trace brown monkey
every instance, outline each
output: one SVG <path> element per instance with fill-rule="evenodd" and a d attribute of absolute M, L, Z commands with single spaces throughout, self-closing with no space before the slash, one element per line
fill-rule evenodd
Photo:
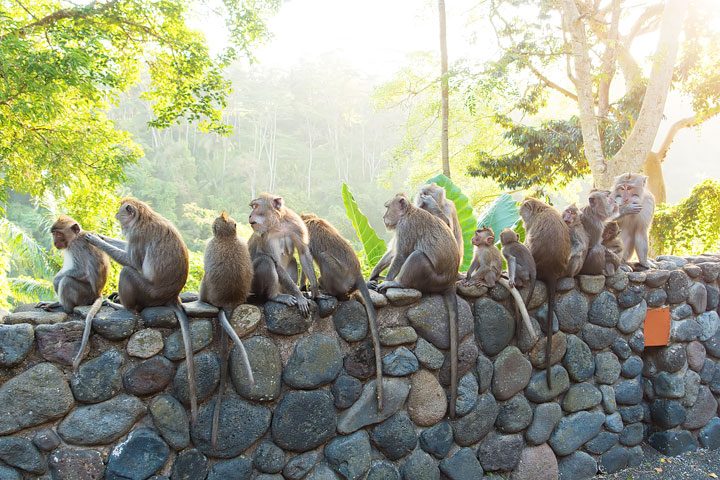
<path fill-rule="evenodd" d="M 326 293 L 335 297 L 344 298 L 355 291 L 359 292 L 367 313 L 370 331 L 375 353 L 378 412 L 383 409 L 381 348 L 379 338 L 377 324 L 377 316 L 369 292 L 362 275 L 360 263 L 350 243 L 328 222 L 312 214 L 304 214 L 300 216 L 307 226 L 309 234 L 309 250 L 320 270 L 319 285 Z"/>
<path fill-rule="evenodd" d="M 303 316 L 309 316 L 311 306 L 298 287 L 298 277 L 297 264 L 292 254 L 297 249 L 303 272 L 309 279 L 313 298 L 318 298 L 318 288 L 312 258 L 308 246 L 308 233 L 306 225 L 296 213 L 285 206 L 283 198 L 270 194 L 264 193 L 250 202 L 251 210 L 249 221 L 254 231 L 249 241 L 249 248 L 253 264 L 254 273 L 251 291 L 256 295 L 288 305 L 297 305 Z"/>
<path fill-rule="evenodd" d="M 189 331 L 189 321 L 178 297 L 187 280 L 189 269 L 189 257 L 187 248 L 179 232 L 172 223 L 157 213 L 147 204 L 135 198 L 126 198 L 121 201 L 121 206 L 116 216 L 127 242 L 93 234 L 87 234 L 86 238 L 88 242 L 104 251 L 114 260 L 123 266 L 119 278 L 118 290 L 121 304 L 128 310 L 140 311 L 147 307 L 158 306 L 167 306 L 173 309 L 179 321 L 185 348 L 192 421 L 197 419 L 197 403 L 193 356 Z"/>
<path fill-rule="evenodd" d="M 652 222 L 655 206 L 655 200 L 653 194 L 646 188 L 648 176 L 640 174 L 626 173 L 615 178 L 612 194 L 616 203 L 621 206 L 634 206 L 637 210 L 637 215 L 627 216 L 618 220 L 621 232 L 621 236 L 624 247 L 622 258 L 626 262 L 632 255 L 634 251 L 637 255 L 640 265 L 646 268 L 654 268 L 654 263 L 648 259 L 649 244 L 648 233 Z"/>
<path fill-rule="evenodd" d="M 506 227 L 501 233 L 502 253 L 506 260 L 508 265 L 508 269 L 509 285 L 516 287 L 521 287 L 528 286 L 528 294 L 525 303 L 528 303 L 534 292 L 537 275 L 536 267 L 534 259 L 529 249 L 524 245 L 519 242 L 518 233 Z"/>
<path fill-rule="evenodd" d="M 220 385 L 214 411 L 211 434 L 211 442 L 214 447 L 217 442 L 220 409 L 227 377 L 228 348 L 225 333 L 229 336 L 237 346 L 250 384 L 254 384 L 254 378 L 246 351 L 239 337 L 228 321 L 236 307 L 245 302 L 249 294 L 253 273 L 252 263 L 246 243 L 237 236 L 237 223 L 223 211 L 215 220 L 212 228 L 214 236 L 208 243 L 204 257 L 204 274 L 200 288 L 200 300 L 219 308 L 218 318 L 222 327 L 219 331 L 220 353 Z"/>
<path fill-rule="evenodd" d="M 387 210 L 383 218 L 386 228 L 395 231 L 395 245 L 394 256 L 385 281 L 380 285 L 379 290 L 384 291 L 393 287 L 417 289 L 424 293 L 442 293 L 449 312 L 451 383 L 450 416 L 455 417 L 457 392 L 458 354 L 458 309 L 455 283 L 458 274 L 459 258 L 457 244 L 451 231 L 443 221 L 428 212 L 413 205 L 405 195 L 399 194 L 385 204 Z"/>
<path fill-rule="evenodd" d="M 524 221 L 526 232 L 526 243 L 535 261 L 537 273 L 537 277 L 546 283 L 548 291 L 548 303 L 546 327 L 546 372 L 548 387 L 552 390 L 551 368 L 551 346 L 553 331 L 553 318 L 555 311 L 555 298 L 557 281 L 566 273 L 571 249 L 570 232 L 561 215 L 552 207 L 537 199 L 527 198 L 523 202 L 520 208 L 520 215 Z"/>
<path fill-rule="evenodd" d="M 615 274 L 622 263 L 623 244 L 620 235 L 620 228 L 618 222 L 611 222 L 605 225 L 602 235 L 602 244 L 605 249 L 605 269 L 604 274 L 610 276 Z"/>
<path fill-rule="evenodd" d="M 589 239 L 588 235 L 583 225 L 580 211 L 574 203 L 565 209 L 562 214 L 562 218 L 570 230 L 571 246 L 571 250 L 566 275 L 570 277 L 574 277 L 580 273 L 588 253 Z"/>
<path fill-rule="evenodd" d="M 46 310 L 60 306 L 67 313 L 72 313 L 76 306 L 93 305 L 86 316 L 80 348 L 73 361 L 73 370 L 77 369 L 84 355 L 91 331 L 92 321 L 102 305 L 102 291 L 106 283 L 109 266 L 109 260 L 106 254 L 84 240 L 87 234 L 83 231 L 77 221 L 68 216 L 61 215 L 50 228 L 54 246 L 64 252 L 63 266 L 53 279 L 53 287 L 58 296 L 59 302 L 50 303 L 42 302 L 37 305 Z"/>

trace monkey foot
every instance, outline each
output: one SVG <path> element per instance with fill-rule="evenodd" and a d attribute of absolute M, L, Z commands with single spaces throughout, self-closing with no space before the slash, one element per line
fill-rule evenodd
<path fill-rule="evenodd" d="M 388 289 L 393 288 L 402 288 L 402 286 L 399 282 L 393 281 L 384 281 L 377 289 L 377 291 L 381 293 L 385 293 Z"/>
<path fill-rule="evenodd" d="M 288 306 L 292 306 L 297 305 L 298 301 L 297 301 L 296 297 L 288 294 L 279 294 L 274 297 L 269 299 L 270 300 L 275 302 L 284 304 Z"/>

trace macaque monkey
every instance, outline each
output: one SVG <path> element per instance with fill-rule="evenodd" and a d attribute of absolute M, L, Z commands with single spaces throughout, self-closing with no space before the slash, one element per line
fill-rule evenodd
<path fill-rule="evenodd" d="M 620 267 L 623 262 L 622 261 L 623 245 L 620 236 L 620 228 L 617 222 L 611 222 L 606 224 L 602 234 L 602 244 L 605 249 L 605 269 L 604 274 L 608 276 L 614 275 Z"/>
<path fill-rule="evenodd" d="M 188 373 L 188 381 L 192 421 L 197 420 L 197 400 L 193 356 L 187 315 L 180 302 L 179 295 L 187 280 L 189 269 L 189 257 L 187 248 L 180 234 L 173 224 L 153 210 L 149 205 L 135 198 L 126 198 L 121 201 L 121 206 L 116 216 L 127 242 L 93 234 L 86 234 L 87 241 L 102 250 L 123 267 L 120 274 L 118 287 L 120 303 L 127 309 L 133 311 L 140 311 L 147 307 L 158 306 L 167 306 L 173 309 L 178 319 L 182 333 Z"/>
<path fill-rule="evenodd" d="M 565 209 L 562 214 L 563 220 L 570 230 L 571 246 L 570 256 L 566 276 L 574 277 L 580 273 L 588 253 L 589 237 L 582 224 L 581 213 L 574 203 Z"/>
<path fill-rule="evenodd" d="M 561 215 L 552 207 L 537 199 L 527 198 L 522 202 L 519 213 L 525 223 L 526 237 L 526 243 L 535 261 L 537 277 L 546 283 L 548 292 L 548 304 L 546 324 L 546 374 L 548 387 L 552 390 L 551 365 L 551 350 L 553 331 L 553 319 L 555 312 L 555 301 L 557 281 L 566 273 L 571 249 L 570 232 Z"/>
<path fill-rule="evenodd" d="M 54 246 L 64 254 L 63 266 L 53 279 L 53 287 L 58 296 L 59 301 L 54 303 L 40 302 L 37 306 L 46 310 L 61 306 L 65 313 L 72 313 L 76 306 L 92 305 L 86 317 L 80 348 L 73 361 L 73 370 L 77 369 L 84 355 L 91 331 L 92 320 L 103 304 L 102 291 L 106 283 L 109 266 L 109 260 L 107 255 L 84 240 L 87 234 L 83 231 L 77 221 L 68 216 L 61 215 L 50 228 Z"/>
<path fill-rule="evenodd" d="M 508 290 L 512 295 L 516 305 L 516 315 L 521 314 L 524 324 L 530 335 L 534 333 L 526 307 L 522 298 L 514 284 L 502 277 L 502 255 L 499 249 L 495 247 L 495 236 L 491 228 L 484 227 L 475 231 L 472 241 L 474 248 L 474 255 L 465 280 L 461 281 L 465 285 L 479 285 L 491 288 L 498 283 Z"/>
<path fill-rule="evenodd" d="M 310 304 L 298 287 L 298 277 L 297 264 L 293 256 L 295 250 L 297 249 L 304 275 L 309 279 L 313 298 L 318 298 L 318 287 L 311 254 L 308 245 L 308 233 L 306 225 L 296 213 L 285 206 L 283 198 L 270 194 L 264 193 L 250 202 L 251 212 L 249 216 L 249 222 L 254 231 L 248 244 L 253 263 L 254 275 L 251 289 L 254 294 L 269 300 L 290 305 L 297 305 L 303 316 L 310 315 Z"/>
<path fill-rule="evenodd" d="M 211 434 L 212 446 L 216 447 L 222 397 L 224 393 L 227 379 L 227 367 L 229 351 L 225 334 L 237 345 L 250 385 L 255 384 L 247 353 L 242 342 L 228 321 L 236 307 L 244 303 L 248 297 L 253 275 L 252 261 L 246 243 L 237 236 L 237 223 L 223 211 L 215 220 L 212 228 L 214 237 L 208 242 L 204 257 L 204 275 L 201 283 L 199 296 L 200 300 L 219 308 L 218 317 L 222 328 L 219 329 L 220 355 L 220 382 L 218 398 L 215 404 Z"/>
<path fill-rule="evenodd" d="M 655 199 L 651 192 L 646 188 L 647 182 L 647 175 L 627 173 L 615 178 L 612 194 L 616 203 L 621 206 L 635 206 L 637 210 L 637 215 L 626 216 L 618 220 L 621 232 L 621 237 L 624 247 L 622 258 L 625 263 L 632 255 L 634 251 L 637 255 L 640 265 L 645 268 L 654 268 L 654 263 L 648 259 L 649 244 L 648 233 L 651 225 L 655 207 Z"/>
<path fill-rule="evenodd" d="M 405 195 L 399 194 L 385 204 L 387 210 L 383 217 L 387 229 L 395 231 L 395 246 L 391 265 L 385 281 L 378 287 L 382 293 L 390 288 L 413 288 L 425 293 L 442 293 L 449 313 L 451 392 L 449 415 L 454 419 L 456 411 L 458 364 L 458 306 L 455 288 L 460 258 L 456 241 L 451 231 L 443 221 L 430 213 L 413 205 Z"/>
<path fill-rule="evenodd" d="M 514 287 L 521 287 L 528 286 L 528 294 L 525 303 L 528 303 L 534 292 L 537 275 L 536 267 L 534 259 L 529 249 L 524 245 L 519 242 L 519 238 L 517 233 L 511 229 L 507 228 L 501 232 L 502 253 L 507 262 L 508 270 L 509 284 Z"/>
<path fill-rule="evenodd" d="M 309 234 L 309 247 L 311 255 L 319 267 L 320 275 L 318 281 L 320 288 L 328 294 L 342 299 L 356 291 L 359 292 L 367 313 L 369 328 L 375 353 L 376 379 L 376 392 L 379 412 L 383 407 L 381 346 L 380 344 L 377 323 L 377 316 L 366 284 L 362 275 L 360 263 L 350 243 L 328 222 L 312 214 L 300 215 L 307 227 Z"/>

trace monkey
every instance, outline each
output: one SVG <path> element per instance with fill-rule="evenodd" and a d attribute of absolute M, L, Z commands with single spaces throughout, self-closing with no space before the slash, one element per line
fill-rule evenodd
<path fill-rule="evenodd" d="M 192 421 L 197 420 L 197 400 L 193 356 L 189 331 L 189 320 L 178 296 L 186 282 L 189 271 L 189 256 L 187 248 L 180 234 L 174 225 L 155 211 L 147 204 L 135 198 L 129 197 L 121 200 L 121 205 L 115 216 L 127 241 L 87 233 L 86 240 L 91 244 L 102 250 L 123 267 L 119 277 L 118 290 L 120 303 L 128 310 L 139 312 L 147 307 L 158 306 L 167 306 L 173 309 L 180 325 L 185 350 Z"/>
<path fill-rule="evenodd" d="M 54 303 L 40 302 L 37 306 L 46 310 L 61 306 L 65 313 L 72 313 L 76 306 L 92 305 L 86 316 L 83 334 L 79 350 L 73 360 L 73 370 L 76 371 L 84 355 L 91 331 L 92 321 L 103 304 L 102 291 L 106 284 L 109 267 L 109 258 L 105 253 L 85 241 L 87 233 L 81 229 L 79 223 L 69 216 L 61 215 L 50 228 L 54 246 L 64 252 L 63 266 L 53 279 L 53 287 L 58 296 L 59 301 Z"/>
<path fill-rule="evenodd" d="M 249 294 L 253 273 L 252 263 L 247 244 L 237 236 L 237 225 L 235 220 L 228 216 L 226 212 L 222 212 L 220 216 L 215 219 L 212 228 L 214 237 L 208 242 L 204 256 L 204 275 L 201 282 L 199 297 L 201 301 L 219 307 L 218 317 L 220 324 L 219 335 L 221 364 L 218 397 L 214 409 L 211 436 L 211 444 L 216 447 L 218 434 L 220 409 L 227 378 L 227 365 L 229 351 L 225 334 L 236 344 L 250 384 L 254 385 L 254 377 L 244 345 L 228 321 L 236 307 L 245 302 Z"/>
<path fill-rule="evenodd" d="M 535 198 L 527 198 L 522 202 L 519 213 L 525 225 L 527 246 L 533 256 L 536 266 L 537 277 L 546 283 L 548 292 L 548 304 L 546 326 L 546 373 L 548 388 L 552 389 L 551 368 L 551 347 L 553 332 L 553 318 L 555 311 L 555 298 L 557 281 L 566 273 L 571 249 L 570 232 L 561 215 L 554 208 Z"/>
<path fill-rule="evenodd" d="M 638 215 L 626 216 L 618 220 L 621 232 L 621 238 L 624 246 L 622 258 L 626 263 L 635 251 L 637 255 L 639 264 L 646 269 L 655 267 L 655 263 L 648 259 L 649 244 L 648 233 L 652 222 L 655 206 L 655 200 L 653 195 L 647 187 L 647 176 L 640 174 L 626 173 L 615 178 L 612 193 L 617 204 L 621 206 L 636 206 Z"/>
<path fill-rule="evenodd" d="M 450 417 L 454 419 L 456 412 L 458 361 L 458 306 L 455 288 L 460 259 L 457 244 L 451 231 L 443 221 L 430 213 L 413 205 L 404 194 L 397 194 L 394 198 L 385 203 L 386 211 L 383 218 L 386 228 L 395 232 L 395 244 L 394 255 L 385 281 L 377 289 L 383 293 L 390 288 L 413 288 L 425 293 L 442 293 L 449 313 L 450 359 L 451 382 Z"/>
<path fill-rule="evenodd" d="M 602 244 L 605 249 L 605 269 L 604 274 L 608 276 L 614 275 L 617 271 L 622 263 L 623 244 L 620 235 L 620 228 L 618 222 L 611 222 L 605 225 L 602 235 Z"/>
<path fill-rule="evenodd" d="M 511 229 L 507 228 L 501 232 L 502 253 L 507 262 L 508 270 L 509 284 L 514 287 L 521 287 L 528 286 L 528 294 L 525 303 L 528 303 L 534 292 L 537 275 L 536 267 L 534 259 L 530 251 L 526 246 L 519 242 L 519 238 L 517 233 Z"/>
<path fill-rule="evenodd" d="M 535 334 L 524 302 L 514 284 L 502 277 L 502 255 L 499 249 L 495 247 L 495 236 L 493 230 L 488 227 L 477 229 L 472 239 L 474 247 L 474 255 L 466 278 L 462 283 L 466 285 L 480 285 L 492 288 L 498 283 L 508 290 L 515 300 L 516 310 L 516 319 L 521 314 L 525 327 L 531 336 Z"/>
<path fill-rule="evenodd" d="M 350 243 L 342 237 L 335 227 L 325 220 L 313 214 L 304 214 L 300 216 L 306 225 L 309 233 L 309 247 L 311 255 L 319 267 L 320 275 L 318 281 L 320 288 L 330 295 L 340 298 L 345 298 L 356 291 L 359 292 L 367 313 L 369 327 L 375 353 L 376 375 L 376 393 L 378 405 L 378 411 L 382 411 L 383 404 L 381 348 L 379 338 L 377 323 L 377 315 L 366 284 L 362 275 L 360 263 Z"/>
<path fill-rule="evenodd" d="M 571 249 L 566 276 L 570 277 L 574 277 L 580 273 L 588 253 L 589 237 L 582 223 L 582 217 L 579 209 L 575 204 L 571 204 L 562 212 L 562 218 L 568 227 L 570 232 L 571 244 Z"/>

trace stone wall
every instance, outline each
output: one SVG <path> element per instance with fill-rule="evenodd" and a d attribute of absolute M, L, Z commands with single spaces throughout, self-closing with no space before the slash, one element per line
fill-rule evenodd
<path fill-rule="evenodd" d="M 441 297 L 391 289 L 386 296 L 372 293 L 378 310 L 383 357 L 385 408 L 379 413 L 376 408 L 373 352 L 363 307 L 355 301 L 322 300 L 313 305 L 313 317 L 304 320 L 295 309 L 272 303 L 240 306 L 232 318 L 233 327 L 244 338 L 255 376 L 255 386 L 249 386 L 234 349 L 230 357 L 228 386 L 223 399 L 218 445 L 210 444 L 210 428 L 219 380 L 216 310 L 193 301 L 192 294 L 183 299 L 190 315 L 200 407 L 197 421 L 190 423 L 184 350 L 174 315 L 165 308 L 148 308 L 139 315 L 103 308 L 93 324 L 90 352 L 75 375 L 69 366 L 81 339 L 84 308 L 72 315 L 39 311 L 27 306 L 3 318 L 0 335 L 0 478 L 115 479 L 137 478 L 238 479 L 480 479 L 483 472 L 503 473 L 514 479 L 590 478 L 599 471 L 613 472 L 642 461 L 641 442 L 645 441 L 669 456 L 698 447 L 719 448 L 720 340 L 718 309 L 720 257 L 685 259 L 666 257 L 658 270 L 605 277 L 581 277 L 560 281 L 551 359 L 553 390 L 548 390 L 545 371 L 545 288 L 540 282 L 528 304 L 538 341 L 516 326 L 511 300 L 502 288 L 460 291 L 460 380 L 456 420 L 446 418 L 449 377 L 447 318 Z M 647 308 L 670 304 L 673 318 L 670 347 L 644 347 L 643 322 Z"/>

